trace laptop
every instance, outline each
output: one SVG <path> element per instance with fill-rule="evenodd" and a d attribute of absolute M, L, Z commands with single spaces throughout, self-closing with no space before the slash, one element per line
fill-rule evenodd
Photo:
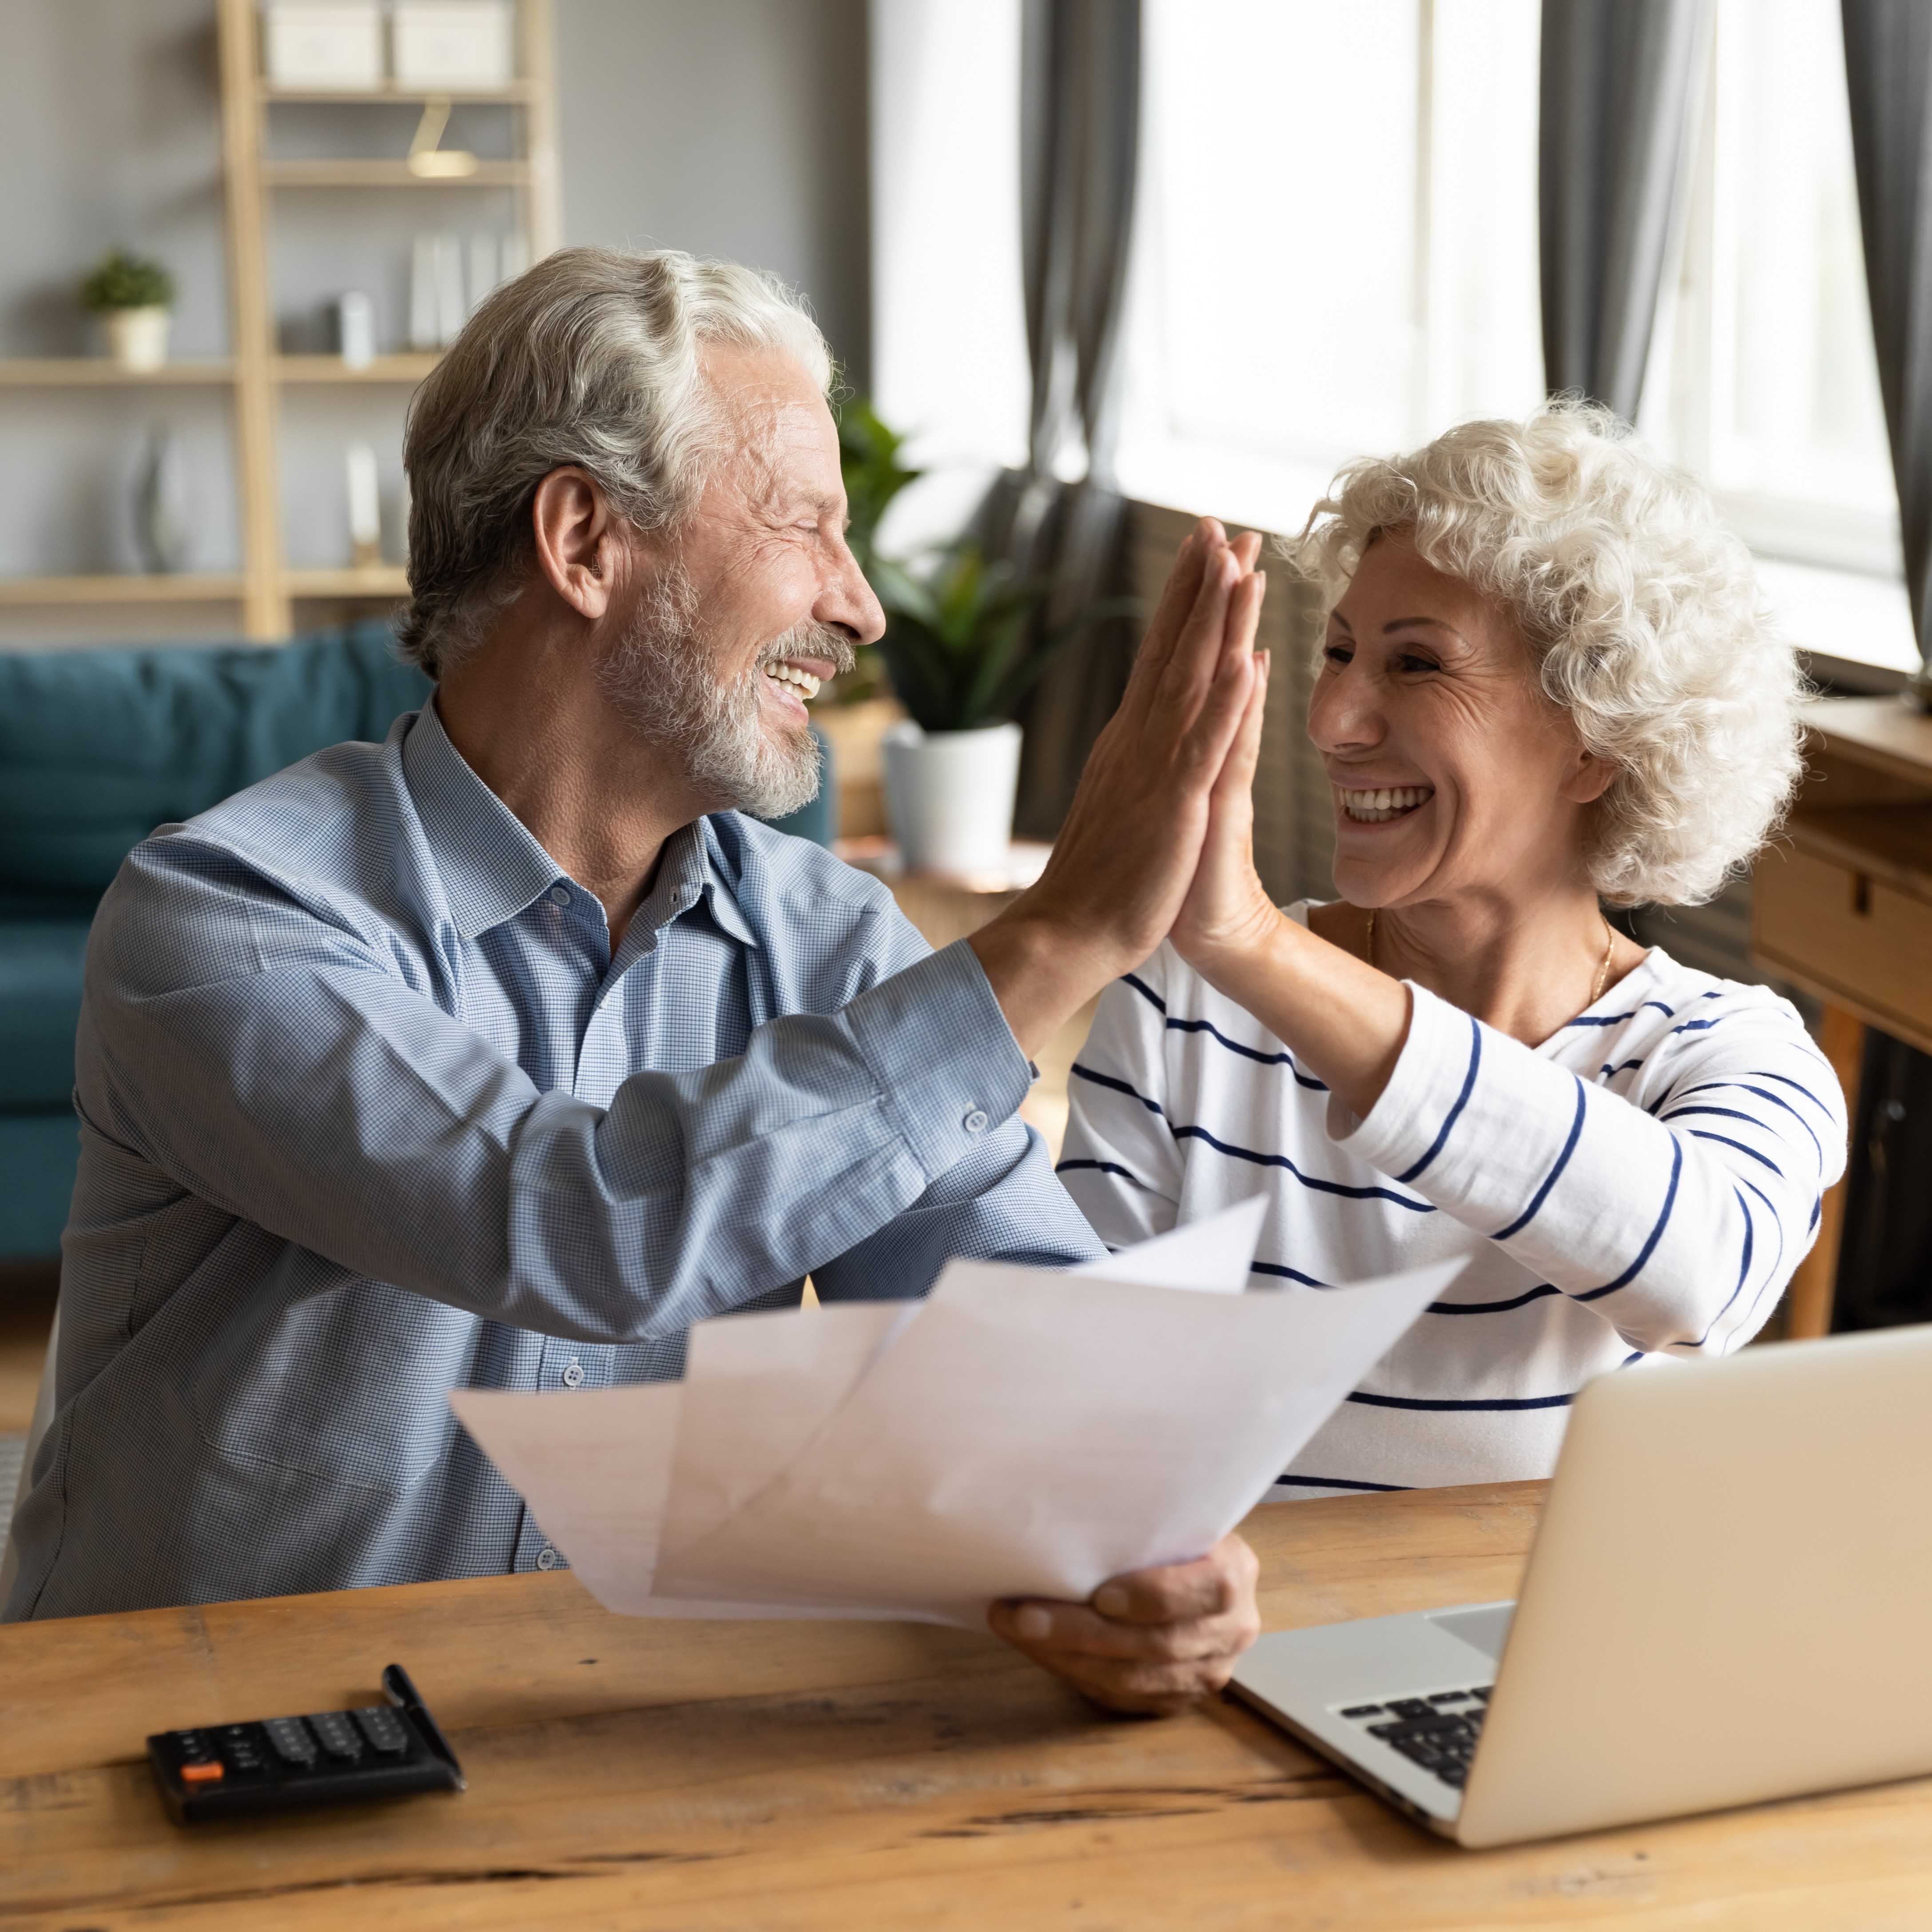
<path fill-rule="evenodd" d="M 1635 1369 L 1592 1380 L 1577 1398 L 1519 1598 L 1305 1628 L 1262 1637 L 1234 1674 L 1236 1692 L 1414 1820 L 1470 1848 L 1510 1844 L 1932 1773 L 1932 1325 L 1754 1348 L 1724 1360 Z"/>

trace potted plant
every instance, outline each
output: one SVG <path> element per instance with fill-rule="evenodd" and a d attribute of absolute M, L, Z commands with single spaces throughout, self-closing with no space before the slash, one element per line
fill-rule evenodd
<path fill-rule="evenodd" d="M 831 747 L 838 777 L 837 826 L 842 837 L 877 838 L 888 831 L 884 787 L 883 734 L 903 716 L 882 658 L 875 647 L 860 647 L 854 668 L 826 686 L 812 706 L 816 723 Z M 884 424 L 864 396 L 848 395 L 837 408 L 842 470 L 848 505 L 848 542 L 862 571 L 874 574 L 877 530 L 888 505 L 922 472 L 907 466 L 900 456 L 904 439 Z"/>
<path fill-rule="evenodd" d="M 918 573 L 874 557 L 871 579 L 889 617 L 880 650 L 908 718 L 886 731 L 884 744 L 887 812 L 908 869 L 962 873 L 998 870 L 1008 862 L 1022 734 L 1011 713 L 1062 650 L 1093 622 L 1133 607 L 1129 598 L 1097 604 L 1054 633 L 1036 635 L 1036 615 L 1051 586 L 1018 579 L 1007 564 L 986 560 L 978 542 L 967 537 L 940 548 Z"/>
<path fill-rule="evenodd" d="M 110 354 L 122 368 L 132 370 L 150 370 L 163 366 L 166 361 L 170 310 L 175 292 L 172 275 L 159 261 L 134 256 L 119 248 L 112 250 L 80 286 L 82 307 L 98 316 Z"/>

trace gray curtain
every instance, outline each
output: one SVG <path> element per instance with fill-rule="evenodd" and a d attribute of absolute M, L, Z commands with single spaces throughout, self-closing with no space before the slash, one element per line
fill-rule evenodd
<path fill-rule="evenodd" d="M 1023 576 L 1052 578 L 1057 587 L 1039 622 L 1044 635 L 1123 585 L 1126 508 L 1113 481 L 1120 392 L 1119 343 L 1138 164 L 1141 43 L 1139 0 L 1024 0 L 1022 79 L 1022 248 L 1032 388 L 1028 465 L 996 484 L 981 518 L 988 552 L 1007 557 Z M 1027 706 L 1018 824 L 1023 834 L 1050 837 L 1058 829 L 1093 740 L 1119 701 L 1135 645 L 1132 625 L 1117 619 L 1096 626 L 1048 673 Z M 1058 482 L 1055 467 L 1066 452 L 1084 446 L 1087 474 L 1075 485 Z"/>
<path fill-rule="evenodd" d="M 1552 394 L 1574 392 L 1606 404 L 1628 422 L 1636 417 L 1663 276 L 1682 202 L 1711 27 L 1712 0 L 1543 0 L 1539 159 L 1540 272 L 1546 386 Z"/>
<path fill-rule="evenodd" d="M 1925 661 L 1912 685 L 1922 708 L 1932 710 L 1932 10 L 1922 0 L 1841 0 L 1845 54 L 1867 280 L 1882 392 L 1899 500 L 1907 584 L 1918 645 Z"/>

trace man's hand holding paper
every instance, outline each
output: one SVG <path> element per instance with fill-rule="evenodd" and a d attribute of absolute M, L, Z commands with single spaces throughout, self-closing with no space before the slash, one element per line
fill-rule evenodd
<path fill-rule="evenodd" d="M 615 1610 L 652 1616 L 900 1616 L 983 1628 L 993 1603 L 993 1628 L 1105 1702 L 1156 1710 L 1210 1687 L 1252 1633 L 1252 1562 L 1229 1534 L 1309 1435 L 1444 1284 L 1450 1270 L 1433 1269 L 1317 1296 L 1225 1292 L 1244 1276 L 1261 1220 L 1256 1202 L 1075 1274 L 956 1262 L 926 1301 L 745 1316 L 700 1327 L 683 1384 L 565 1398 L 458 1391 L 456 1411 L 598 1599 Z M 599 1410 L 625 1414 L 616 1432 Z"/>

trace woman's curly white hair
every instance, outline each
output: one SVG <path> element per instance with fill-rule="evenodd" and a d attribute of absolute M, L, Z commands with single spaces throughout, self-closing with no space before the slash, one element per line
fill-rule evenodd
<path fill-rule="evenodd" d="M 1776 829 L 1802 770 L 1799 704 L 1808 691 L 1792 648 L 1777 634 L 1760 595 L 1746 547 L 1723 526 L 1706 490 L 1635 438 L 1607 409 L 1564 398 L 1522 421 L 1484 420 L 1460 424 L 1412 454 L 1360 460 L 1342 470 L 1286 555 L 1334 602 L 1378 532 L 1406 531 L 1424 560 L 1506 608 L 1528 641 L 1549 699 L 1569 713 L 1586 748 L 1620 768 L 1598 806 L 1589 865 L 1597 890 L 1611 903 L 1700 903 L 1719 891 Z"/>

